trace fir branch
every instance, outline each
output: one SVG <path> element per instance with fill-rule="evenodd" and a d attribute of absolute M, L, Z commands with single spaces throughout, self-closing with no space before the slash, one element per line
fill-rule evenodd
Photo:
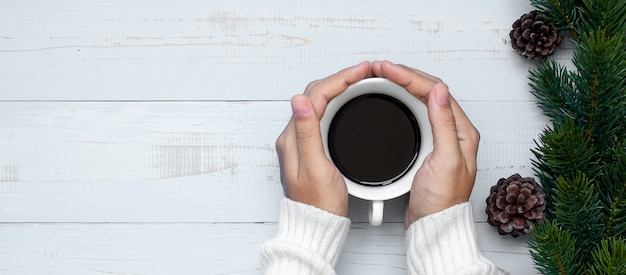
<path fill-rule="evenodd" d="M 540 136 L 539 142 L 535 141 L 538 149 L 530 149 L 536 159 L 532 160 L 533 170 L 542 183 L 541 187 L 546 196 L 546 218 L 550 219 L 554 218 L 556 214 L 554 204 L 558 195 L 556 193 L 557 188 L 556 181 L 559 177 L 570 179 L 574 179 L 580 172 L 593 179 L 600 174 L 601 168 L 596 161 L 597 155 L 583 127 L 577 126 L 572 120 L 565 121 L 563 125 L 557 123 L 551 128 L 546 129 Z"/>
<path fill-rule="evenodd" d="M 577 69 L 577 74 L 570 74 L 574 81 L 577 92 L 571 94 L 572 97 L 568 106 L 568 111 L 581 122 L 586 124 L 588 134 L 596 148 L 602 153 L 606 153 L 606 148 L 614 148 L 616 139 L 618 133 L 623 131 L 623 121 L 626 114 L 626 65 L 626 48 L 623 42 L 622 34 L 609 37 L 604 29 L 582 34 L 573 57 L 573 61 Z M 601 157 L 606 158 L 606 154 Z"/>
<path fill-rule="evenodd" d="M 603 200 L 605 203 L 605 208 L 607 209 L 606 236 L 611 237 L 625 237 L 626 231 L 626 138 L 625 136 L 616 149 L 614 154 L 615 158 L 615 162 L 605 165 L 606 168 L 604 173 L 602 187 Z"/>
<path fill-rule="evenodd" d="M 593 261 L 590 265 L 585 274 L 594 275 L 619 275 L 626 274 L 626 240 L 620 238 L 603 239 L 596 248 L 592 252 Z"/>
<path fill-rule="evenodd" d="M 601 202 L 599 196 L 599 189 L 596 182 L 582 173 L 578 173 L 574 178 L 566 178 L 560 177 L 556 180 L 554 201 L 555 215 L 554 221 L 558 223 L 562 230 L 568 230 L 577 241 L 575 246 L 583 251 L 591 251 L 597 242 L 602 239 L 605 231 L 605 217 L 601 207 Z M 591 259 L 589 253 L 582 253 L 581 258 L 582 262 L 587 262 Z"/>
<path fill-rule="evenodd" d="M 565 24 L 572 37 L 574 40 L 578 40 L 578 34 L 575 30 L 574 25 L 570 18 L 566 13 L 562 6 L 558 0 L 555 0 L 556 5 L 562 17 L 564 18 Z"/>
<path fill-rule="evenodd" d="M 567 178 L 574 178 L 577 174 L 582 172 L 591 178 L 595 178 L 599 174 L 600 170 L 593 145 L 589 139 L 584 128 L 578 125 L 572 120 L 567 120 L 560 123 L 554 123 L 553 127 L 545 129 L 539 138 L 539 141 L 535 141 L 538 149 L 530 149 L 537 159 L 532 161 L 536 172 L 540 172 L 546 175 L 550 178 L 555 179 L 560 176 Z M 549 186 L 553 188 L 556 186 Z"/>
<path fill-rule="evenodd" d="M 541 109 L 543 113 L 553 121 L 561 121 L 573 118 L 573 114 L 569 110 L 566 99 L 567 95 L 574 92 L 574 87 L 570 75 L 565 66 L 560 65 L 554 61 L 550 60 L 544 62 L 535 69 L 529 70 L 529 76 L 531 92 L 537 100 L 537 104 Z"/>
<path fill-rule="evenodd" d="M 594 141 L 593 139 L 594 119 L 596 108 L 596 104 L 597 91 L 599 80 L 599 73 L 597 69 L 593 69 L 591 73 L 592 73 L 593 81 L 589 88 L 590 92 L 589 99 L 589 104 L 588 123 L 587 131 L 588 133 L 588 137 L 593 143 Z"/>
<path fill-rule="evenodd" d="M 624 226 L 624 222 L 626 219 L 626 214 L 623 207 L 626 207 L 626 201 L 624 195 L 626 195 L 626 182 L 624 182 L 620 191 L 616 196 L 608 201 L 609 202 L 606 226 L 606 235 L 611 237 L 623 235 L 626 229 Z"/>
<path fill-rule="evenodd" d="M 582 253 L 575 245 L 576 241 L 568 230 L 563 230 L 553 221 L 546 220 L 537 226 L 533 232 L 533 237 L 529 239 L 530 253 L 537 268 L 542 274 L 557 275 L 580 274 L 583 272 L 583 267 L 577 264 Z"/>
<path fill-rule="evenodd" d="M 595 30 L 606 30 L 608 36 L 620 35 L 626 33 L 626 6 L 623 0 L 583 0 L 580 6 L 580 23 L 578 27 L 578 33 L 586 33 Z"/>
<path fill-rule="evenodd" d="M 531 0 L 532 4 L 543 13 L 546 19 L 561 29 L 570 31 L 576 45 L 572 62 L 577 70 L 571 71 L 553 61 L 544 62 L 536 69 L 530 71 L 531 93 L 539 100 L 538 105 L 546 116 L 551 118 L 552 128 L 547 128 L 535 142 L 537 147 L 531 150 L 535 157 L 533 168 L 546 194 L 547 206 L 546 220 L 533 233 L 534 239 L 529 240 L 531 255 L 540 272 L 547 274 L 626 274 L 626 136 L 626 7 L 623 0 Z M 574 252 L 564 253 L 561 249 Z"/>
<path fill-rule="evenodd" d="M 536 8 L 542 12 L 548 21 L 556 26 L 560 30 L 567 30 L 574 40 L 578 40 L 578 34 L 575 27 L 578 16 L 578 11 L 576 7 L 577 1 L 575 0 L 531 0 L 531 4 Z"/>

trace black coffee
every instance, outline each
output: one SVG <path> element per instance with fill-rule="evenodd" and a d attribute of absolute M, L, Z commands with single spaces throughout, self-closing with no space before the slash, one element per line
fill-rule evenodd
<path fill-rule="evenodd" d="M 348 178 L 354 182 L 368 185 L 381 185 L 388 184 L 396 180 L 406 173 L 416 160 L 420 142 L 419 127 L 415 117 L 408 107 L 393 97 L 381 94 L 368 94 L 354 98 L 341 107 L 331 122 L 328 137 L 328 147 L 332 160 L 341 172 Z"/>

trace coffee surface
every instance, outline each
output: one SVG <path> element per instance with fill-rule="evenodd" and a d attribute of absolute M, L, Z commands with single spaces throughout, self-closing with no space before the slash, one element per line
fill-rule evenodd
<path fill-rule="evenodd" d="M 419 127 L 415 117 L 405 104 L 392 97 L 381 94 L 368 94 L 354 98 L 341 107 L 331 122 L 328 137 L 328 146 L 332 160 L 341 172 L 348 178 L 354 182 L 368 185 L 381 185 L 391 183 L 406 173 L 415 161 L 419 148 L 420 140 Z"/>

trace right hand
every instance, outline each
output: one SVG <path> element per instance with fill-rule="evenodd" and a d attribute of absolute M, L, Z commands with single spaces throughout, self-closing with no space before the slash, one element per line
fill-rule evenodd
<path fill-rule="evenodd" d="M 449 93 L 447 85 L 438 78 L 415 69 L 385 61 L 375 61 L 372 65 L 372 71 L 375 76 L 384 77 L 400 85 L 427 105 L 429 119 L 432 127 L 434 142 L 434 151 L 426 157 L 423 164 L 418 170 L 414 178 L 405 215 L 405 227 L 425 216 L 436 213 L 455 205 L 468 201 L 473 187 L 476 175 L 476 163 L 477 153 L 480 136 L 478 132 L 454 98 Z"/>

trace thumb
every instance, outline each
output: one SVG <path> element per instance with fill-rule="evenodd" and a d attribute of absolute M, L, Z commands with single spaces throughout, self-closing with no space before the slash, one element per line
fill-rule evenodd
<path fill-rule="evenodd" d="M 325 157 L 323 147 L 320 131 L 320 122 L 317 116 L 313 105 L 309 98 L 303 95 L 297 95 L 292 98 L 291 102 L 296 132 L 296 140 L 298 153 L 300 161 L 303 162 L 312 161 L 320 157 Z"/>
<path fill-rule="evenodd" d="M 433 133 L 434 145 L 434 155 L 441 154 L 444 156 L 452 156 L 460 154 L 460 149 L 459 138 L 457 132 L 455 119 L 447 86 L 444 84 L 438 84 L 433 87 L 433 89 L 429 95 L 428 104 L 428 113 Z"/>

